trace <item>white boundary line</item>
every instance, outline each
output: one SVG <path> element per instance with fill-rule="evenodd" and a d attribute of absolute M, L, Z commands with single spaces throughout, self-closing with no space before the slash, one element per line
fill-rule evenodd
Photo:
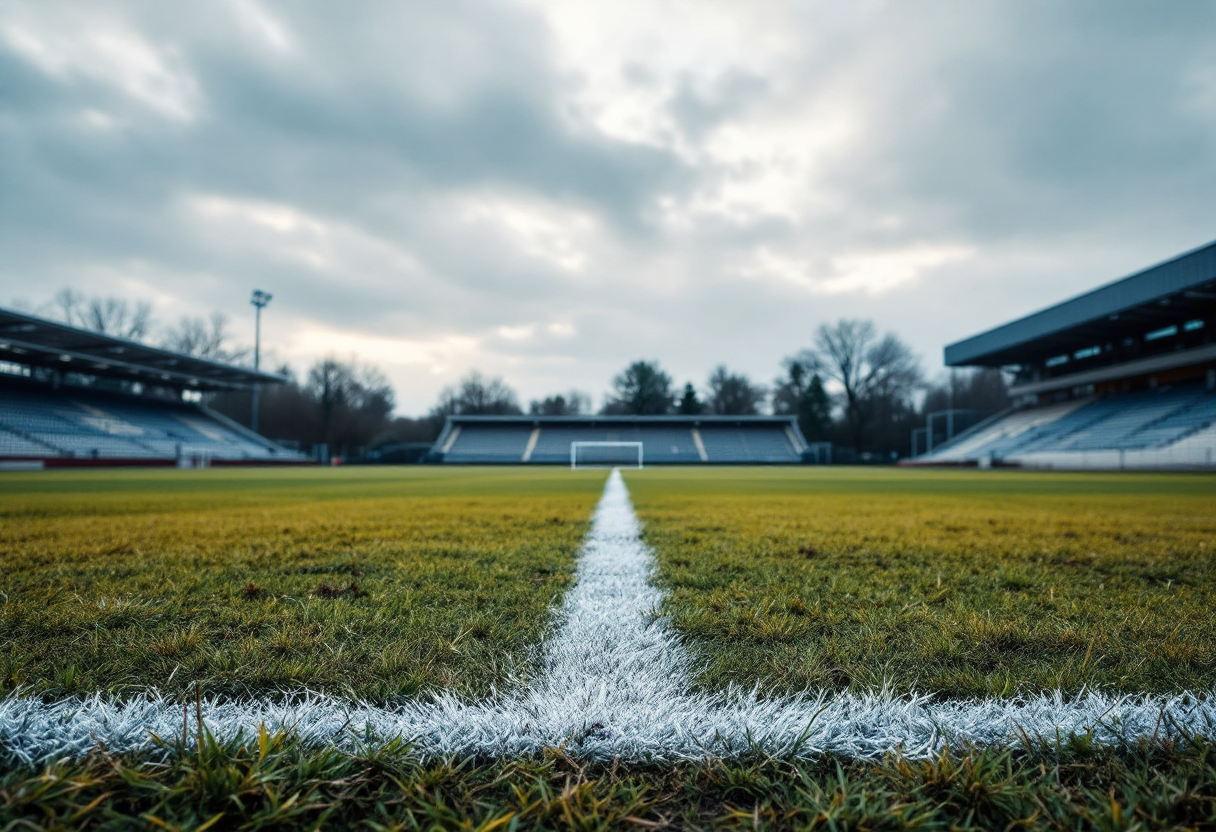
<path fill-rule="evenodd" d="M 252 736 L 259 725 L 296 732 L 305 742 L 353 749 L 405 737 L 422 758 L 472 755 L 495 757 L 525 755 L 558 746 L 583 759 L 661 762 L 735 756 L 757 751 L 774 755 L 876 757 L 897 749 L 914 758 L 937 754 L 946 746 L 1016 744 L 1026 735 L 1054 738 L 1087 733 L 1103 744 L 1186 733 L 1216 738 L 1216 697 L 1208 693 L 1167 697 L 1085 694 L 1069 700 L 1058 694 L 1024 698 L 931 702 L 926 698 L 898 698 L 883 694 L 761 699 L 755 693 L 732 690 L 714 696 L 690 692 L 690 657 L 656 611 L 664 596 L 649 582 L 654 567 L 618 470 L 608 480 L 578 566 L 576 584 L 564 601 L 555 638 L 545 647 L 540 679 L 517 693 L 466 704 L 449 695 L 382 708 L 313 694 L 278 702 L 205 700 L 202 711 L 208 728 L 218 737 Z M 182 705 L 153 695 L 122 702 L 99 696 L 51 703 L 16 695 L 0 700 L 0 756 L 27 762 L 84 755 L 100 741 L 113 751 L 155 750 L 152 733 L 167 739 L 182 735 Z"/>

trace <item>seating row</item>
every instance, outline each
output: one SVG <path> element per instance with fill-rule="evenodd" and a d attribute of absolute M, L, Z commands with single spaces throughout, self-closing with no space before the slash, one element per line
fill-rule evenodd
<path fill-rule="evenodd" d="M 443 462 L 472 464 L 481 463 L 537 463 L 560 464 L 570 462 L 572 444 L 576 442 L 641 442 L 644 460 L 648 464 L 715 463 L 792 463 L 800 461 L 800 454 L 781 425 L 702 425 L 697 427 L 680 425 L 603 425 L 558 424 L 554 425 L 464 423 L 453 429 L 460 431 L 442 452 Z M 620 462 L 632 457 L 626 452 L 622 452 Z"/>
<path fill-rule="evenodd" d="M 78 388 L 53 389 L 6 385 L 0 388 L 0 457 L 61 457 L 107 459 L 174 459 L 184 454 L 203 455 L 219 460 L 261 460 L 294 458 L 299 455 L 231 427 L 201 408 L 187 404 Z"/>
<path fill-rule="evenodd" d="M 1137 392 L 1012 412 L 1004 418 L 935 451 L 922 459 L 942 462 L 980 459 L 1011 460 L 1038 454 L 1107 451 L 1115 452 L 1165 449 L 1216 422 L 1216 394 L 1199 383 Z"/>

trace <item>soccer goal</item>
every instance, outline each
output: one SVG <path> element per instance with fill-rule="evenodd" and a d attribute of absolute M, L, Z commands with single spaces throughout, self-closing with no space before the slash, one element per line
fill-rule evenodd
<path fill-rule="evenodd" d="M 571 469 L 594 467 L 630 467 L 639 469 L 643 468 L 643 442 L 583 441 L 575 441 L 570 444 Z"/>

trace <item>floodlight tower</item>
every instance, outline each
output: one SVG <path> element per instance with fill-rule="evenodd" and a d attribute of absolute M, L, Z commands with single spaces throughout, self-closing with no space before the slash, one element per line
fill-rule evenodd
<path fill-rule="evenodd" d="M 254 370 L 258 371 L 260 363 L 260 321 L 262 310 L 272 299 L 272 294 L 259 290 L 254 290 L 250 302 L 256 307 L 255 318 L 255 337 Z M 251 427 L 254 432 L 258 432 L 259 414 L 259 391 L 260 385 L 255 381 L 252 390 L 252 408 Z"/>

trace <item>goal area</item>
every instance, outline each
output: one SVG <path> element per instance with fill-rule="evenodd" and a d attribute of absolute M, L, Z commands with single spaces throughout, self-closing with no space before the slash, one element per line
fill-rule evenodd
<path fill-rule="evenodd" d="M 630 467 L 639 469 L 643 468 L 643 442 L 599 441 L 572 441 L 570 447 L 571 469 L 599 467 Z"/>

